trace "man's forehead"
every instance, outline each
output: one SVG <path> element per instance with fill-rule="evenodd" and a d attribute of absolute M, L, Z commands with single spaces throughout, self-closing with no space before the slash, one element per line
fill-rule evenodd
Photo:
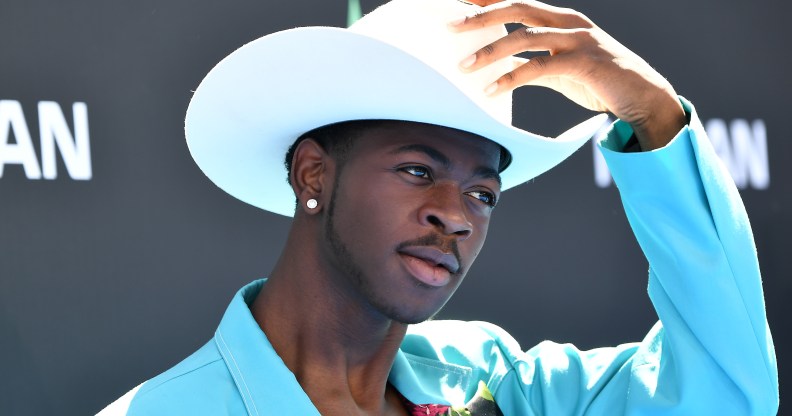
<path fill-rule="evenodd" d="M 358 134 L 359 138 L 363 138 L 358 145 L 364 150 L 379 150 L 385 153 L 421 152 L 446 165 L 450 163 L 453 156 L 465 155 L 482 160 L 491 159 L 498 172 L 503 171 L 511 157 L 504 148 L 491 140 L 473 133 L 443 126 L 418 122 L 398 120 L 366 120 Z"/>

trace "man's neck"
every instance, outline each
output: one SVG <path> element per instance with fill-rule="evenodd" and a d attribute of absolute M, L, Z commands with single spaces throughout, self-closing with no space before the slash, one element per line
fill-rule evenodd
<path fill-rule="evenodd" d="M 399 347 L 406 333 L 407 325 L 389 319 L 337 284 L 337 280 L 328 275 L 328 269 L 311 260 L 319 258 L 302 244 L 296 249 L 291 236 L 275 269 L 251 306 L 254 317 L 285 364 L 294 374 L 302 387 L 322 414 L 387 414 L 399 404 L 398 394 L 386 383 Z"/>

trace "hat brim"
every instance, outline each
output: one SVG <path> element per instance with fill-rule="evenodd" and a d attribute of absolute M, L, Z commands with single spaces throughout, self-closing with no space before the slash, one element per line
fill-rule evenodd
<path fill-rule="evenodd" d="M 185 118 L 185 132 L 189 149 L 198 166 L 219 187 L 236 198 L 255 206 L 284 216 L 293 216 L 295 207 L 293 192 L 288 182 L 284 159 L 290 145 L 302 134 L 317 127 L 342 121 L 370 119 L 390 119 L 429 123 L 467 131 L 497 142 L 511 153 L 513 163 L 501 173 L 504 191 L 543 173 L 567 158 L 597 132 L 607 116 L 603 114 L 593 117 L 553 139 L 534 134 L 500 122 L 488 114 L 446 78 L 420 60 L 400 49 L 376 39 L 344 29 L 328 27 L 305 27 L 275 33 L 250 42 L 229 55 L 212 69 L 194 93 Z"/>

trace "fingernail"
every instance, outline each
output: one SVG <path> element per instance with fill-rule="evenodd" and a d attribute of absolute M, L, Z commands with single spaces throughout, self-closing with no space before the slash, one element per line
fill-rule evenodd
<path fill-rule="evenodd" d="M 458 26 L 465 22 L 466 18 L 467 17 L 461 17 L 463 18 L 456 19 L 452 21 L 449 22 L 448 25 L 449 26 L 453 27 Z"/>
<path fill-rule="evenodd" d="M 497 81 L 496 81 L 487 86 L 484 91 L 487 96 L 491 95 L 498 89 L 498 85 Z"/>
<path fill-rule="evenodd" d="M 476 55 L 474 54 L 469 56 L 460 62 L 460 66 L 465 69 L 469 68 L 475 63 L 476 59 Z"/>

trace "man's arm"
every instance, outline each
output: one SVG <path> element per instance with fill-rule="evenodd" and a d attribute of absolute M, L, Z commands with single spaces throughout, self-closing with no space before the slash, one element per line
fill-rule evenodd
<path fill-rule="evenodd" d="M 729 414 L 774 415 L 778 405 L 777 369 L 772 340 L 766 319 L 758 262 L 750 225 L 741 200 L 726 170 L 717 157 L 691 104 L 682 100 L 692 119 L 666 147 L 652 152 L 626 154 L 619 152 L 633 131 L 627 123 L 617 122 L 601 147 L 621 194 L 625 210 L 634 232 L 650 264 L 649 279 L 649 294 L 662 323 L 640 347 L 632 361 L 632 383 L 636 383 L 647 400 L 663 397 L 690 411 L 707 412 L 719 407 Z M 657 406 L 633 399 L 631 407 Z"/>
<path fill-rule="evenodd" d="M 495 82 L 486 91 L 493 94 L 524 85 L 538 85 L 553 88 L 584 107 L 598 111 L 610 111 L 620 118 L 601 147 L 622 196 L 627 216 L 650 265 L 649 292 L 661 321 L 641 344 L 585 354 L 561 345 L 527 352 L 538 369 L 544 367 L 560 352 L 572 363 L 563 374 L 550 371 L 527 385 L 544 391 L 542 400 L 558 396 L 560 408 L 587 407 L 589 411 L 655 414 L 659 410 L 676 414 L 709 414 L 717 408 L 728 414 L 773 414 L 778 404 L 777 372 L 772 341 L 766 320 L 758 263 L 747 215 L 734 185 L 715 154 L 691 105 L 678 99 L 671 85 L 642 59 L 617 42 L 580 13 L 535 2 L 505 2 L 477 0 L 483 7 L 480 13 L 451 23 L 452 30 L 466 30 L 494 24 L 522 23 L 532 27 L 519 30 L 482 49 L 461 63 L 462 70 L 473 71 L 503 57 L 526 51 L 550 51 L 549 55 L 530 59 Z M 634 132 L 643 152 L 629 154 L 620 152 Z M 577 405 L 561 402 L 572 398 L 579 393 Z M 578 368 L 579 374 L 570 378 L 569 368 Z"/>
<path fill-rule="evenodd" d="M 506 332 L 489 323 L 476 324 L 492 338 L 463 353 L 472 357 L 472 367 L 478 367 L 504 414 L 544 415 L 567 414 L 607 415 L 775 415 L 779 401 L 776 359 L 766 320 L 758 264 L 748 219 L 736 189 L 711 146 L 691 104 L 682 100 L 692 119 L 666 147 L 650 152 L 628 153 L 619 152 L 634 133 L 628 124 L 618 120 L 600 145 L 621 193 L 627 217 L 650 264 L 648 292 L 661 320 L 641 342 L 582 352 L 572 345 L 546 341 L 525 352 Z"/>

